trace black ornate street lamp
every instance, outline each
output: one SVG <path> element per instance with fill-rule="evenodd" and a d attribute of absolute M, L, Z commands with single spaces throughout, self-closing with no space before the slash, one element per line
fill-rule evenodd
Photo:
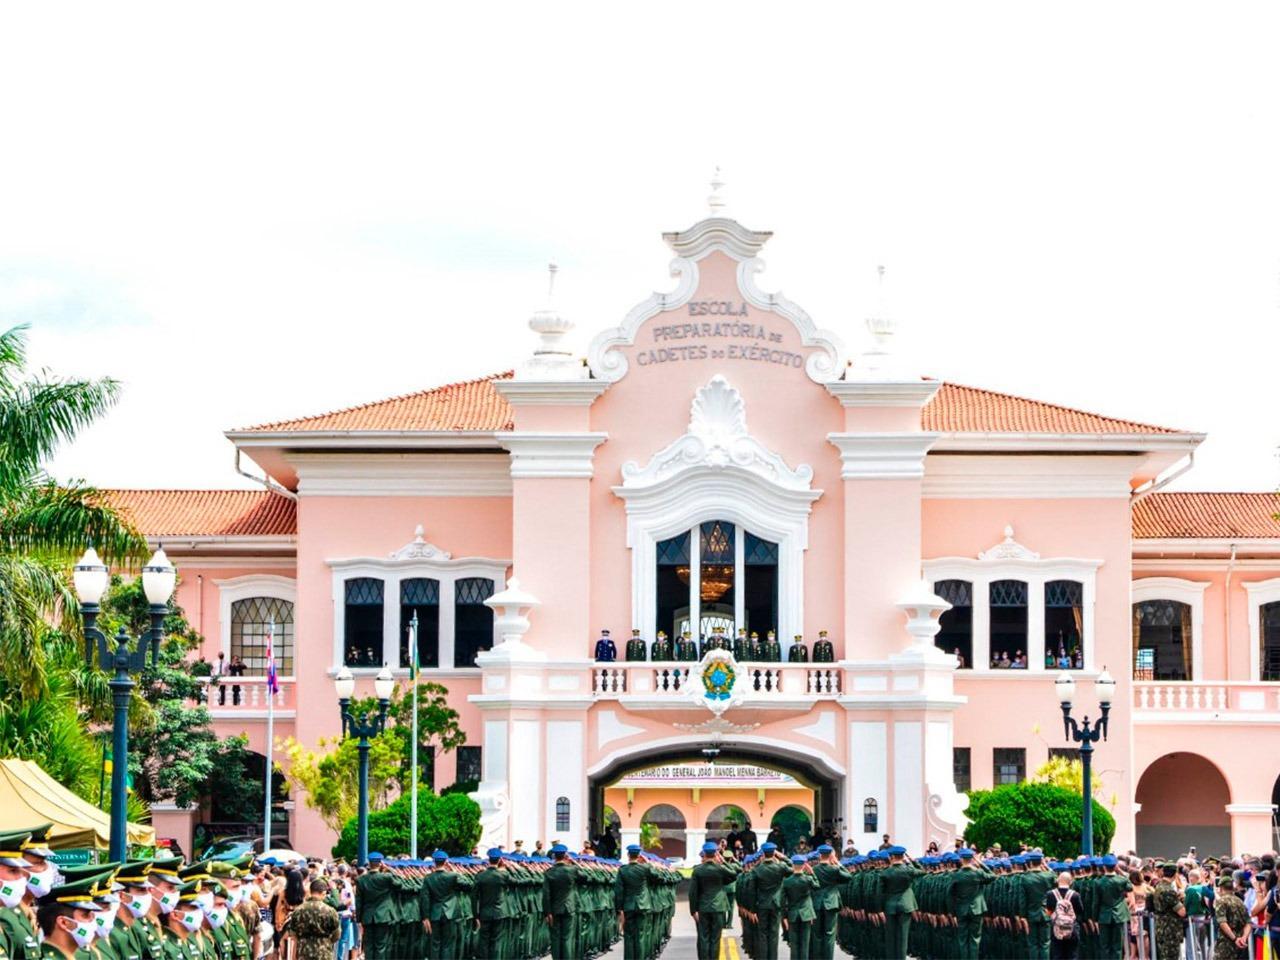
<path fill-rule="evenodd" d="M 359 736 L 358 751 L 359 758 L 358 837 L 357 866 L 367 867 L 368 855 L 368 795 L 369 739 L 383 732 L 394 682 L 390 668 L 385 665 L 374 680 L 375 693 L 378 699 L 377 712 L 370 710 L 356 716 L 349 708 L 354 691 L 355 680 L 350 670 L 343 666 L 336 675 L 334 682 L 339 701 L 343 736 Z"/>
<path fill-rule="evenodd" d="M 1092 726 L 1087 714 L 1079 724 L 1071 715 L 1076 683 L 1068 673 L 1063 673 L 1054 681 L 1063 714 L 1064 735 L 1067 740 L 1081 744 L 1083 811 L 1081 851 L 1084 855 L 1093 856 L 1091 765 L 1094 743 L 1107 738 L 1108 719 L 1116 683 L 1109 673 L 1104 669 L 1094 682 L 1101 712 L 1100 718 Z"/>
<path fill-rule="evenodd" d="M 150 629 L 138 638 L 134 650 L 130 651 L 130 640 L 122 625 L 114 638 L 115 647 L 97 627 L 100 601 L 109 583 L 109 572 L 91 546 L 75 566 L 73 577 L 75 590 L 79 599 L 84 627 L 86 666 L 92 666 L 94 645 L 97 646 L 99 667 L 115 672 L 109 683 L 113 702 L 112 798 L 111 808 L 109 859 L 117 862 L 126 859 L 127 833 L 128 710 L 135 684 L 130 675 L 146 666 L 148 649 L 152 667 L 156 664 L 160 645 L 164 637 L 164 620 L 176 582 L 176 571 L 161 549 L 157 549 L 142 571 L 144 592 L 149 603 Z"/>

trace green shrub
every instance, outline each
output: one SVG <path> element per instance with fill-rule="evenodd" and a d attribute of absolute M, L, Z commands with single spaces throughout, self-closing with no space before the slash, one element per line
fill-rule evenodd
<path fill-rule="evenodd" d="M 467 780 L 463 781 L 458 781 L 442 790 L 441 796 L 456 794 L 466 795 L 475 792 L 478 788 L 479 784 L 479 780 Z"/>
<path fill-rule="evenodd" d="M 967 815 L 972 821 L 963 834 L 966 840 L 974 849 L 985 849 L 998 842 L 1004 850 L 1017 851 L 1022 843 L 1041 848 L 1046 854 L 1059 857 L 1073 856 L 1079 853 L 1083 808 L 1080 795 L 1064 788 L 1045 783 L 1024 783 L 1003 786 L 987 791 L 971 791 Z M 1097 801 L 1093 800 L 1093 841 L 1095 854 L 1109 850 L 1116 826 L 1113 816 Z"/>
<path fill-rule="evenodd" d="M 480 809 L 474 801 L 462 794 L 439 796 L 424 790 L 418 794 L 418 850 L 420 858 L 427 858 L 436 849 L 442 849 L 454 856 L 469 854 L 481 837 Z M 410 847 L 410 796 L 404 794 L 384 809 L 369 814 L 369 852 L 380 852 L 389 857 L 407 855 Z M 357 857 L 358 834 L 358 818 L 353 817 L 343 826 L 338 843 L 332 849 L 333 856 L 353 860 Z"/>

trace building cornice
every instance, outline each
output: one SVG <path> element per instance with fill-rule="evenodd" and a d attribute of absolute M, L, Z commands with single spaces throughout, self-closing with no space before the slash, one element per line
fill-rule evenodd
<path fill-rule="evenodd" d="M 503 447 L 510 452 L 510 477 L 514 479 L 539 478 L 581 478 L 590 479 L 593 475 L 594 449 L 608 438 L 608 434 L 603 432 L 575 433 L 520 431 L 499 434 L 498 438 Z"/>
<path fill-rule="evenodd" d="M 508 457 L 502 453 L 335 453 L 301 452 L 288 454 L 288 461 L 297 472 L 299 496 L 410 496 L 433 497 L 510 497 L 512 489 Z"/>
<path fill-rule="evenodd" d="M 902 407 L 923 408 L 934 396 L 942 386 L 942 381 L 914 379 L 910 380 L 844 380 L 825 383 L 826 390 L 846 408 L 885 407 Z"/>
<path fill-rule="evenodd" d="M 924 456 L 939 438 L 937 433 L 912 432 L 908 433 L 828 433 L 827 440 L 839 449 L 842 463 L 842 479 L 917 479 L 924 476 Z"/>
<path fill-rule="evenodd" d="M 612 385 L 609 381 L 595 379 L 544 381 L 511 379 L 493 381 L 494 389 L 513 406 L 551 405 L 562 406 L 589 406 Z"/>
<path fill-rule="evenodd" d="M 1179 451 L 1185 453 L 1199 445 L 1207 434 L 1125 434 L 1119 433 L 1087 434 L 985 432 L 943 432 L 932 453 L 969 452 L 1071 452 L 1124 453 L 1158 451 Z"/>
<path fill-rule="evenodd" d="M 1131 457 L 1038 454 L 998 457 L 983 455 L 948 454 L 943 456 L 930 456 L 926 459 L 923 497 L 938 499 L 985 499 L 1016 498 L 1021 499 L 1128 498 L 1131 493 L 1131 479 L 1134 465 Z"/>

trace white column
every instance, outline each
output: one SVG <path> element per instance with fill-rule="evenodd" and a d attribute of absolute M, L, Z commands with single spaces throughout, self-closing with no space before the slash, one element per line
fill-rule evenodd
<path fill-rule="evenodd" d="M 706 842 L 707 828 L 686 828 L 686 860 L 690 862 L 696 862 L 700 859 L 702 846 Z"/>
<path fill-rule="evenodd" d="M 757 851 L 767 841 L 772 827 L 765 827 L 763 828 L 752 828 L 752 832 L 755 836 L 757 841 Z"/>
<path fill-rule="evenodd" d="M 895 843 L 906 847 L 914 856 L 923 851 L 924 813 L 924 783 L 923 731 L 921 721 L 895 721 L 894 727 L 894 807 L 891 820 L 882 831 L 891 833 Z"/>
<path fill-rule="evenodd" d="M 1026 654 L 1028 658 L 1028 669 L 1032 671 L 1044 671 L 1045 643 L 1045 580 L 1036 578 L 1028 581 L 1028 633 Z"/>
<path fill-rule="evenodd" d="M 640 845 L 640 840 L 641 832 L 639 828 L 624 828 L 620 830 L 621 836 L 621 848 L 624 852 L 629 845 Z"/>
<path fill-rule="evenodd" d="M 887 726 L 884 721 L 854 721 L 850 723 L 848 795 L 847 835 L 861 851 L 873 850 L 878 846 L 880 832 L 887 832 L 890 812 L 888 808 L 888 763 Z M 864 805 L 867 799 L 876 800 L 878 819 L 877 831 L 864 832 Z"/>

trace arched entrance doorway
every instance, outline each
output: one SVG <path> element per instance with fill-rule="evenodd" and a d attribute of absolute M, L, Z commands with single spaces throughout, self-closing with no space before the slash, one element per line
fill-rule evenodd
<path fill-rule="evenodd" d="M 641 817 L 641 845 L 651 852 L 666 858 L 685 858 L 687 853 L 686 834 L 687 823 L 681 811 L 675 806 L 668 804 L 657 804 L 646 811 Z"/>
<path fill-rule="evenodd" d="M 789 805 L 781 808 L 774 815 L 771 821 L 771 839 L 789 853 L 796 852 L 798 847 L 803 852 L 808 852 L 809 841 L 813 831 L 813 826 L 809 811 L 797 805 Z"/>
<path fill-rule="evenodd" d="M 1145 770 L 1138 782 L 1135 798 L 1140 807 L 1136 820 L 1137 849 L 1145 856 L 1172 857 L 1180 856 L 1194 846 L 1201 855 L 1219 855 L 1231 852 L 1230 817 L 1225 808 L 1231 803 L 1228 783 L 1213 762 L 1198 754 L 1179 752 L 1160 757 Z"/>
<path fill-rule="evenodd" d="M 817 815 L 806 814 L 810 833 L 815 820 L 824 833 L 843 838 L 842 794 L 845 772 L 820 754 L 806 753 L 791 745 L 743 737 L 735 742 L 697 740 L 655 741 L 606 757 L 588 772 L 592 833 L 597 833 L 604 821 L 606 804 L 620 815 L 623 843 L 635 842 L 640 835 L 641 813 L 662 802 L 680 810 L 686 822 L 687 857 L 695 858 L 702 843 L 737 833 L 748 853 L 766 838 L 772 812 L 792 804 Z"/>
<path fill-rule="evenodd" d="M 263 834 L 264 792 L 266 761 L 265 755 L 246 749 L 240 755 L 240 763 L 231 762 L 215 767 L 210 780 L 210 791 L 203 821 L 195 826 L 193 836 L 194 849 L 201 852 L 211 843 L 220 838 L 237 837 L 261 838 Z M 289 811 L 284 805 L 289 798 L 287 780 L 278 769 L 272 772 L 272 846 L 287 846 L 290 841 Z"/>

